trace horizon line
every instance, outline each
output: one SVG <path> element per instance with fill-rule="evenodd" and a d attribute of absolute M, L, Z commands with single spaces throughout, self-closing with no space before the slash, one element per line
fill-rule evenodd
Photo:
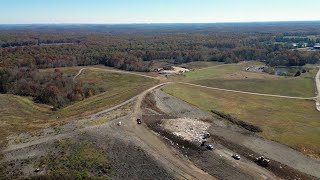
<path fill-rule="evenodd" d="M 149 22 L 151 23 L 146 22 L 126 23 L 0 23 L 0 25 L 148 25 L 167 24 L 230 24 L 253 23 L 275 23 L 294 22 L 320 22 L 320 18 L 319 20 L 278 20 L 272 21 L 274 20 L 266 21 L 234 21 L 214 22 Z"/>

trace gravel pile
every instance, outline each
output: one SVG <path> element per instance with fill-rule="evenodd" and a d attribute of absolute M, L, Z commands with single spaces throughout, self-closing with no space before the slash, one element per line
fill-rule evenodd
<path fill-rule="evenodd" d="M 204 135 L 208 133 L 207 130 L 210 126 L 210 124 L 199 120 L 186 118 L 181 118 L 177 119 L 172 119 L 164 120 L 162 124 L 163 128 L 170 131 L 175 135 L 184 139 L 188 141 L 197 143 L 202 142 Z"/>

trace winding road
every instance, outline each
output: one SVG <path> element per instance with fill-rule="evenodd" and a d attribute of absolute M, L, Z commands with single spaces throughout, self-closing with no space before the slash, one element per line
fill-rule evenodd
<path fill-rule="evenodd" d="M 245 94 L 252 95 L 269 97 L 273 97 L 290 99 L 307 100 L 314 100 L 315 102 L 315 104 L 316 110 L 320 112 L 320 67 L 319 65 L 319 69 L 316 75 L 315 79 L 317 92 L 317 96 L 313 97 L 301 97 L 287 96 L 268 94 L 258 93 L 242 91 L 233 90 L 227 89 L 210 87 L 201 85 L 184 82 L 169 82 L 173 84 L 176 83 L 193 86 L 203 88 L 209 89 L 222 91 L 229 92 Z M 117 70 L 106 69 L 90 67 L 88 68 L 84 68 L 80 69 L 78 73 L 75 75 L 73 79 L 75 80 L 85 69 L 100 70 L 104 70 L 110 72 L 125 74 L 130 74 L 153 79 L 161 80 L 161 78 L 157 77 L 150 76 L 138 73 L 125 71 Z M 132 101 L 133 99 L 129 100 Z M 128 103 L 123 102 L 126 104 Z"/>
<path fill-rule="evenodd" d="M 175 151 L 169 147 L 157 136 L 154 133 L 143 126 L 137 126 L 136 119 L 142 117 L 141 106 L 144 99 L 146 95 L 150 92 L 154 90 L 170 84 L 174 84 L 174 82 L 166 82 L 157 85 L 130 99 L 118 105 L 98 113 L 91 117 L 96 117 L 106 112 L 113 110 L 131 102 L 134 100 L 136 100 L 131 118 L 124 122 L 123 123 L 127 126 L 124 126 L 125 130 L 130 133 L 134 136 L 139 138 L 145 143 L 149 153 L 151 152 L 154 157 L 161 157 L 157 160 L 163 163 L 163 165 L 168 167 L 183 178 L 190 179 L 214 179 L 213 177 L 204 172 L 198 168 L 191 162 L 183 157 L 179 157 Z M 263 177 L 264 178 L 277 179 L 273 174 L 266 170 L 258 167 L 254 164 L 243 162 L 237 164 L 237 166 L 246 172 L 259 179 Z M 106 71 L 119 73 L 132 74 L 145 77 L 147 75 L 142 75 L 138 73 L 129 72 L 113 70 L 109 70 L 105 69 Z M 76 76 L 80 76 L 82 68 Z M 185 84 L 197 86 L 197 85 L 186 83 L 181 84 Z M 158 79 L 154 77 L 148 76 L 147 77 L 151 78 Z M 219 89 L 218 90 L 228 91 L 230 90 Z M 218 154 L 223 155 L 223 153 L 221 152 Z M 224 156 L 229 158 L 229 155 Z M 246 93 L 245 91 L 240 93 Z M 93 68 L 97 69 L 101 70 L 98 68 Z"/>
<path fill-rule="evenodd" d="M 174 84 L 176 82 L 165 82 L 155 86 L 128 100 L 91 116 L 91 119 L 96 119 L 103 114 L 121 107 L 136 100 L 132 113 L 123 123 L 126 125 L 122 127 L 124 129 L 124 133 L 128 133 L 133 136 L 139 138 L 144 144 L 144 149 L 166 167 L 178 175 L 180 179 L 216 179 L 198 168 L 189 160 L 183 157 L 174 149 L 163 142 L 160 137 L 148 129 L 144 126 L 138 126 L 136 123 L 136 119 L 142 117 L 141 107 L 143 100 L 148 93 L 154 90 L 170 84 Z M 273 97 L 293 99 L 312 100 L 316 100 L 318 110 L 320 111 L 320 68 L 316 77 L 316 81 L 318 93 L 316 97 L 309 98 L 285 96 L 265 94 L 256 93 L 239 91 L 209 87 L 193 84 L 181 82 L 177 82 L 177 83 L 199 87 L 204 88 L 230 92 L 254 95 Z M 246 172 L 254 176 L 258 179 L 266 178 L 273 179 L 277 179 L 274 175 L 268 171 L 253 164 L 242 162 L 239 163 L 239 167 Z M 14 145 L 9 147 L 3 151 L 5 153 L 48 141 L 67 137 L 78 132 L 72 132 L 70 133 L 60 134 L 53 136 L 40 139 L 30 142 Z M 159 79 L 159 78 L 132 72 L 95 68 L 90 67 L 80 69 L 78 73 L 74 77 L 74 81 L 85 69 L 100 70 L 111 72 L 136 75 L 154 79 Z M 221 156 L 229 157 L 229 154 L 225 154 L 225 152 L 219 152 Z M 87 128 L 84 128 L 79 131 L 84 131 Z M 114 123 L 113 121 L 108 123 Z M 93 127 L 86 127 L 91 128 Z"/>
<path fill-rule="evenodd" d="M 319 66 L 319 70 L 316 76 L 316 83 L 318 94 L 316 97 L 301 97 L 287 96 L 279 95 L 267 94 L 250 92 L 234 90 L 219 88 L 210 87 L 201 85 L 184 82 L 171 82 L 172 84 L 176 83 L 193 86 L 209 89 L 217 90 L 221 91 L 237 93 L 253 95 L 270 97 L 274 97 L 291 99 L 308 100 L 316 100 L 319 104 L 320 107 L 320 68 Z M 99 70 L 104 70 L 110 72 L 125 74 L 130 74 L 144 77 L 154 79 L 160 79 L 159 77 L 155 77 L 141 74 L 133 72 L 123 71 L 98 68 L 88 67 L 90 68 L 84 68 L 80 69 L 78 73 L 74 76 L 74 80 L 75 79 L 86 69 Z"/>

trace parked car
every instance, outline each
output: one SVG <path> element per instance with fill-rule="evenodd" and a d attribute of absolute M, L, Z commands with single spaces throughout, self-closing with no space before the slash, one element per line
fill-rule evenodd
<path fill-rule="evenodd" d="M 206 149 L 213 150 L 213 145 L 209 144 L 205 147 L 208 148 Z"/>
<path fill-rule="evenodd" d="M 141 122 L 142 124 L 141 119 L 137 119 L 137 124 L 141 124 Z"/>
<path fill-rule="evenodd" d="M 237 160 L 240 160 L 241 159 L 240 155 L 236 154 L 233 154 L 232 157 Z"/>

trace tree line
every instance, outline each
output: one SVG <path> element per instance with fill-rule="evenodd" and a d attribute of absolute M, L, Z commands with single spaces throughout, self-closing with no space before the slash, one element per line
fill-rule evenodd
<path fill-rule="evenodd" d="M 306 64 L 314 64 L 320 62 L 320 51 L 294 51 L 289 43 L 297 42 L 302 43 L 317 43 L 319 39 L 310 39 L 309 36 L 320 37 L 320 23 L 295 23 L 229 24 L 202 24 L 186 25 L 182 24 L 172 25 L 134 25 L 130 26 L 120 25 L 97 25 L 21 26 L 0 26 L 0 92 L 36 97 L 35 100 L 58 107 L 62 107 L 73 101 L 82 99 L 100 91 L 89 85 L 74 81 L 68 76 L 59 71 L 43 74 L 37 69 L 95 65 L 100 64 L 130 71 L 150 71 L 153 61 L 166 59 L 173 60 L 177 64 L 195 61 L 217 61 L 227 63 L 232 63 L 255 60 L 263 62 L 271 66 L 302 66 Z M 290 35 L 298 38 L 287 39 Z M 47 44 L 45 47 L 40 44 Z"/>
<path fill-rule="evenodd" d="M 262 61 L 272 66 L 300 66 L 309 63 L 313 64 L 319 61 L 319 51 L 311 52 L 297 52 L 288 47 L 284 44 L 276 44 L 274 38 L 263 35 L 240 35 L 234 34 L 218 36 L 212 35 L 200 35 L 196 34 L 174 35 L 148 36 L 137 35 L 90 35 L 75 44 L 64 44 L 53 46 L 28 46 L 12 48 L 0 48 L 0 66 L 5 67 L 24 67 L 51 68 L 82 65 L 81 66 L 101 64 L 125 70 L 134 71 L 150 71 L 150 61 L 162 59 L 172 59 L 177 63 L 185 63 L 195 61 L 216 61 L 230 63 L 253 60 Z"/>

